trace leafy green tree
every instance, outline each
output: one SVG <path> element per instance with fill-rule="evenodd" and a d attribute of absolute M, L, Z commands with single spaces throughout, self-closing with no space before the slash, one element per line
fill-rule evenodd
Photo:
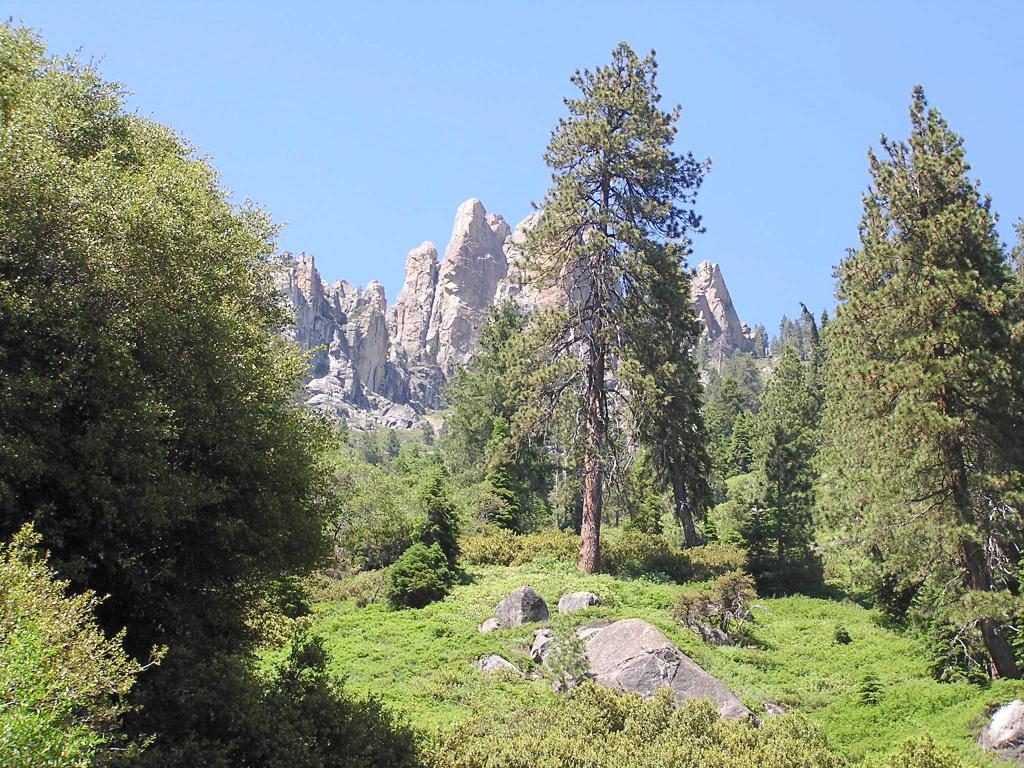
<path fill-rule="evenodd" d="M 970 180 L 962 141 L 916 87 L 910 108 L 911 130 L 908 142 L 881 139 L 885 157 L 869 154 L 872 184 L 865 196 L 859 246 L 837 268 L 837 308 L 827 335 L 824 479 L 837 545 L 861 557 L 863 581 L 941 594 L 946 602 L 960 600 L 980 631 L 991 660 L 992 675 L 1018 678 L 1020 671 L 1009 637 L 1007 598 L 1016 598 L 1016 582 L 1008 577 L 1021 546 L 1021 473 L 1024 451 L 1021 395 L 1024 391 L 1024 363 L 1019 336 L 1021 318 L 1020 283 L 1013 277 L 996 233 L 989 201 Z"/>
<path fill-rule="evenodd" d="M 448 479 L 443 467 L 439 465 L 428 471 L 420 496 L 420 504 L 424 517 L 418 536 L 420 542 L 428 546 L 437 544 L 447 559 L 449 565 L 454 567 L 458 559 L 459 551 L 458 539 L 459 522 L 456 508 L 450 497 L 447 485 Z"/>
<path fill-rule="evenodd" d="M 687 252 L 686 232 L 700 228 L 699 217 L 690 209 L 706 168 L 690 155 L 678 156 L 672 149 L 680 109 L 660 110 L 654 53 L 640 59 L 624 42 L 613 51 L 610 65 L 578 72 L 570 79 L 581 95 L 565 100 L 569 115 L 559 121 L 544 156 L 553 171 L 553 185 L 544 198 L 542 216 L 523 244 L 532 276 L 540 284 L 564 292 L 564 306 L 549 312 L 540 326 L 548 365 L 538 384 L 549 403 L 578 405 L 583 482 L 583 498 L 579 566 L 589 573 L 599 569 L 602 496 L 608 459 L 609 396 L 613 360 L 632 355 L 638 368 L 632 376 L 655 374 L 646 367 L 651 359 L 644 335 L 666 319 L 655 308 L 673 307 L 673 316 L 683 318 L 688 297 L 677 295 L 687 284 L 681 265 Z M 652 431 L 676 440 L 686 428 L 661 422 Z M 685 375 L 679 369 L 663 375 L 671 390 L 685 388 Z M 689 317 L 684 341 L 697 341 Z M 688 416 L 685 404 L 675 411 L 682 421 Z M 679 450 L 673 445 L 666 455 L 675 456 Z"/>
<path fill-rule="evenodd" d="M 9 768 L 89 768 L 108 764 L 111 756 L 125 751 L 134 756 L 140 745 L 127 743 L 120 730 L 128 695 L 139 667 L 123 653 L 121 634 L 108 639 L 97 624 L 94 612 L 100 601 L 90 592 L 66 597 L 67 582 L 58 579 L 45 558 L 36 553 L 40 537 L 27 525 L 7 544 L 0 544 L 0 745 L 0 754 Z"/>
<path fill-rule="evenodd" d="M 31 33 L 0 25 L 0 535 L 10 535 L 31 519 L 71 591 L 109 595 L 96 609 L 100 625 L 111 637 L 124 628 L 124 648 L 143 664 L 160 645 L 169 649 L 162 663 L 141 673 L 130 697 L 129 735 L 156 735 L 138 764 L 237 764 L 239 744 L 257 737 L 252 724 L 241 721 L 233 701 L 253 678 L 246 672 L 257 637 L 250 620 L 293 577 L 307 572 L 327 555 L 320 455 L 327 431 L 297 404 L 295 393 L 306 363 L 276 332 L 290 320 L 272 281 L 274 227 L 258 208 L 232 206 L 214 171 L 172 132 L 123 109 L 122 93 L 86 65 L 49 58 Z"/>
<path fill-rule="evenodd" d="M 750 568 L 762 592 L 784 593 L 810 586 L 815 561 L 811 552 L 814 470 L 812 462 L 816 445 L 817 404 L 808 380 L 808 372 L 795 348 L 786 345 L 762 396 L 755 429 L 754 464 L 759 489 L 757 502 L 742 530 L 742 536 L 748 547 Z"/>

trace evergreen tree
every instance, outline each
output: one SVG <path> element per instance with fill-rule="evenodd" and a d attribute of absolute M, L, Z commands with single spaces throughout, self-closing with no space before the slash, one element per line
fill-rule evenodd
<path fill-rule="evenodd" d="M 750 472 L 753 464 L 753 450 L 754 418 L 749 412 L 744 410 L 739 412 L 734 418 L 729 445 L 730 470 L 732 475 L 743 474 Z"/>
<path fill-rule="evenodd" d="M 1017 238 L 1017 242 L 1013 247 L 1011 253 L 1010 261 L 1019 280 L 1024 280 L 1024 219 L 1019 219 L 1014 227 Z"/>
<path fill-rule="evenodd" d="M 485 449 L 485 460 L 488 468 L 485 478 L 497 502 L 489 517 L 490 521 L 501 527 L 522 531 L 527 527 L 521 517 L 522 510 L 515 482 L 510 471 L 514 468 L 514 461 L 511 455 L 512 441 L 510 428 L 506 420 L 500 416 L 494 416 L 492 423 L 492 434 Z"/>
<path fill-rule="evenodd" d="M 996 234 L 989 201 L 969 179 L 963 144 L 917 87 L 910 108 L 911 132 L 908 143 L 882 139 L 883 158 L 869 153 L 872 184 L 865 197 L 859 249 L 850 253 L 837 270 L 838 305 L 827 336 L 824 478 L 839 546 L 852 550 L 871 565 L 865 578 L 899 591 L 907 587 L 950 598 L 954 585 L 984 640 L 995 676 L 1016 678 L 1020 671 L 1011 645 L 1004 598 L 1013 597 L 1017 583 L 1007 577 L 1021 547 L 1021 473 L 1024 444 L 1021 395 L 1024 390 L 1024 366 L 1018 334 L 1020 323 L 1020 286 L 1011 273 Z"/>
<path fill-rule="evenodd" d="M 457 510 L 450 497 L 447 485 L 447 476 L 443 468 L 439 465 L 429 471 L 420 495 L 420 506 L 425 516 L 419 532 L 419 541 L 428 547 L 434 544 L 438 545 L 452 568 L 456 565 L 459 553 L 458 535 L 459 525 Z"/>
<path fill-rule="evenodd" d="M 545 447 L 546 437 L 555 429 L 551 421 L 529 434 L 517 427 L 527 409 L 529 346 L 530 340 L 525 333 L 526 319 L 510 300 L 491 308 L 481 328 L 480 348 L 467 365 L 458 369 L 444 393 L 447 404 L 440 448 L 455 476 L 468 484 L 485 479 L 500 466 L 499 485 L 509 491 L 518 508 L 514 525 L 519 530 L 527 529 L 548 510 L 547 498 L 554 481 L 554 462 Z"/>
<path fill-rule="evenodd" d="M 814 561 L 810 551 L 811 540 L 814 476 L 812 462 L 814 453 L 817 406 L 805 367 L 795 349 L 787 344 L 762 396 L 761 408 L 757 417 L 754 447 L 754 462 L 759 490 L 757 503 L 741 533 L 748 546 L 750 567 L 762 592 L 787 593 L 808 586 Z"/>
<path fill-rule="evenodd" d="M 579 565 L 587 573 L 599 568 L 602 495 L 608 448 L 610 369 L 613 361 L 632 351 L 637 373 L 648 374 L 649 351 L 641 348 L 644 335 L 662 321 L 653 307 L 671 306 L 683 318 L 689 297 L 677 295 L 687 284 L 682 266 L 687 251 L 686 232 L 700 228 L 699 217 L 690 209 L 706 168 L 690 155 L 677 156 L 672 149 L 680 109 L 660 110 L 654 54 L 641 59 L 624 43 L 613 51 L 611 64 L 571 77 L 581 96 L 565 100 L 570 115 L 558 122 L 544 158 L 554 173 L 538 225 L 527 236 L 525 248 L 533 273 L 544 283 L 565 291 L 565 306 L 550 313 L 543 324 L 549 366 L 541 385 L 550 402 L 580 402 L 582 430 L 583 504 Z M 687 375 L 678 368 L 659 377 L 670 390 L 685 390 Z M 650 431 L 674 440 L 686 433 L 685 426 L 660 423 Z M 677 410 L 681 421 L 696 416 L 686 405 Z M 682 345 L 697 340 L 688 323 Z"/>

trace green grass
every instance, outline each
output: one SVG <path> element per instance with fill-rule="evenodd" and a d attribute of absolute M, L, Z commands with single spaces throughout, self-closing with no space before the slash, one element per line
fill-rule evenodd
<path fill-rule="evenodd" d="M 803 597 L 758 600 L 756 606 L 755 647 L 712 648 L 673 622 L 669 609 L 680 591 L 689 587 L 582 574 L 572 565 L 548 561 L 513 567 L 472 567 L 467 572 L 471 582 L 457 587 L 447 599 L 419 610 L 392 611 L 376 603 L 359 609 L 352 600 L 315 607 L 315 623 L 332 655 L 332 667 L 354 692 L 373 695 L 408 715 L 412 723 L 428 731 L 447 728 L 473 715 L 512 711 L 525 705 L 544 706 L 558 702 L 545 681 L 486 676 L 469 667 L 470 660 L 496 652 L 526 671 L 534 668 L 527 655 L 535 625 L 480 635 L 475 627 L 491 615 L 495 604 L 511 590 L 527 584 L 538 590 L 553 611 L 561 593 L 586 589 L 599 594 L 607 604 L 573 615 L 580 622 L 596 617 L 645 619 L 662 630 L 697 662 L 728 685 L 757 713 L 767 700 L 802 714 L 823 729 L 834 748 L 853 759 L 890 751 L 907 738 L 928 735 L 981 765 L 987 763 L 972 738 L 987 708 L 1024 694 L 1024 682 L 999 681 L 985 688 L 966 684 L 939 684 L 928 675 L 923 646 L 916 640 L 878 626 L 875 614 L 853 603 Z M 882 682 L 875 705 L 862 704 L 857 690 L 869 672 Z M 834 643 L 835 625 L 842 624 L 852 637 L 848 645 Z"/>

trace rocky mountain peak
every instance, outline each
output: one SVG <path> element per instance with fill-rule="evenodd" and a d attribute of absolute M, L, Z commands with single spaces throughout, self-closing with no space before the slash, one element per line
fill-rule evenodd
<path fill-rule="evenodd" d="M 470 358 L 478 346 L 480 327 L 490 306 L 510 298 L 527 310 L 556 305 L 563 295 L 558 287 L 539 288 L 531 285 L 520 251 L 528 230 L 537 224 L 540 213 L 534 212 L 512 230 L 503 217 L 486 211 L 479 199 L 469 199 L 458 207 L 447 247 L 440 261 L 436 247 L 427 240 L 411 250 L 406 257 L 404 285 L 389 309 L 383 285 L 373 280 L 363 289 L 341 280 L 329 285 L 323 282 L 311 255 L 284 255 L 277 285 L 295 308 L 295 325 L 285 334 L 301 348 L 312 352 L 309 379 L 306 385 L 311 407 L 345 416 L 355 428 L 379 425 L 408 429 L 442 405 L 440 392 L 456 367 Z M 696 270 L 692 285 L 693 305 L 709 339 L 720 351 L 747 350 L 751 345 L 748 331 L 739 319 L 718 265 L 703 261 Z"/>

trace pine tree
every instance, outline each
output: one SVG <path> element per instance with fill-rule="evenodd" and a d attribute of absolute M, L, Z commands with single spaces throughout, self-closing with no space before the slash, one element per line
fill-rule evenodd
<path fill-rule="evenodd" d="M 489 516 L 489 520 L 500 527 L 522 531 L 526 527 L 521 519 L 521 506 L 516 484 L 510 471 L 514 466 L 514 460 L 511 455 L 513 445 L 510 428 L 507 421 L 502 416 L 495 416 L 492 421 L 492 434 L 485 449 L 485 460 L 488 468 L 485 478 L 498 503 Z"/>
<path fill-rule="evenodd" d="M 729 446 L 729 456 L 731 475 L 744 474 L 751 470 L 753 462 L 753 448 L 754 420 L 749 411 L 743 410 L 736 415 L 733 422 Z"/>
<path fill-rule="evenodd" d="M 513 426 L 524 418 L 527 409 L 529 341 L 525 334 L 526 320 L 514 303 L 509 301 L 497 305 L 490 310 L 481 328 L 480 348 L 466 366 L 458 369 L 444 393 L 447 405 L 440 446 L 446 462 L 458 479 L 470 484 L 485 479 L 497 469 L 496 462 L 500 460 L 500 478 L 491 477 L 515 497 L 517 508 L 515 526 L 521 532 L 548 510 L 547 497 L 554 483 L 554 461 L 545 449 L 545 439 L 553 429 L 551 420 L 529 434 Z"/>
<path fill-rule="evenodd" d="M 869 153 L 872 184 L 864 198 L 859 249 L 850 253 L 837 270 L 838 305 L 827 336 L 824 478 L 832 503 L 828 510 L 840 544 L 873 563 L 875 581 L 899 589 L 924 587 L 949 599 L 952 586 L 958 584 L 964 606 L 971 605 L 992 662 L 992 674 L 1005 678 L 1020 675 L 1002 609 L 985 610 L 1017 586 L 1004 576 L 1021 545 L 1020 489 L 1024 436 L 1020 398 L 1024 388 L 1024 362 L 1017 334 L 1020 324 L 1019 285 L 1011 273 L 995 231 L 990 202 L 969 179 L 962 141 L 916 88 L 910 109 L 911 133 L 908 142 L 881 140 L 884 157 Z"/>
<path fill-rule="evenodd" d="M 445 555 L 450 566 L 455 567 L 459 553 L 458 537 L 459 523 L 456 509 L 450 497 L 447 486 L 447 476 L 443 468 L 439 465 L 431 470 L 425 481 L 420 497 L 420 504 L 425 516 L 419 534 L 419 540 L 428 547 L 437 543 Z"/>
<path fill-rule="evenodd" d="M 757 578 L 760 590 L 773 593 L 794 591 L 808 586 L 814 561 L 810 551 L 812 520 L 814 475 L 812 461 L 814 453 L 817 404 L 808 379 L 808 373 L 795 348 L 787 344 L 763 394 L 755 428 L 754 459 L 759 491 L 758 503 L 743 531 L 743 536 L 748 546 L 751 571 Z"/>
<path fill-rule="evenodd" d="M 544 157 L 554 172 L 538 226 L 528 234 L 524 247 L 534 274 L 541 280 L 566 292 L 565 307 L 551 313 L 545 324 L 548 359 L 554 361 L 542 386 L 550 402 L 580 401 L 584 488 L 579 565 L 589 573 L 599 568 L 599 542 L 603 485 L 608 447 L 610 371 L 613 361 L 632 350 L 639 369 L 645 368 L 649 359 L 638 338 L 664 319 L 654 316 L 649 299 L 659 306 L 688 304 L 688 296 L 675 295 L 687 285 L 681 264 L 687 252 L 686 232 L 700 228 L 699 217 L 690 209 L 706 168 L 690 155 L 680 156 L 671 150 L 680 109 L 660 110 L 654 52 L 641 60 L 624 42 L 613 51 L 610 65 L 576 73 L 571 80 L 581 95 L 565 101 L 570 115 L 558 122 Z M 662 377 L 668 389 L 683 390 L 685 374 L 676 369 Z M 656 431 L 676 440 L 686 429 L 660 424 Z M 677 410 L 681 419 L 695 418 L 686 405 Z M 682 344 L 696 341 L 696 334 L 688 326 Z"/>

